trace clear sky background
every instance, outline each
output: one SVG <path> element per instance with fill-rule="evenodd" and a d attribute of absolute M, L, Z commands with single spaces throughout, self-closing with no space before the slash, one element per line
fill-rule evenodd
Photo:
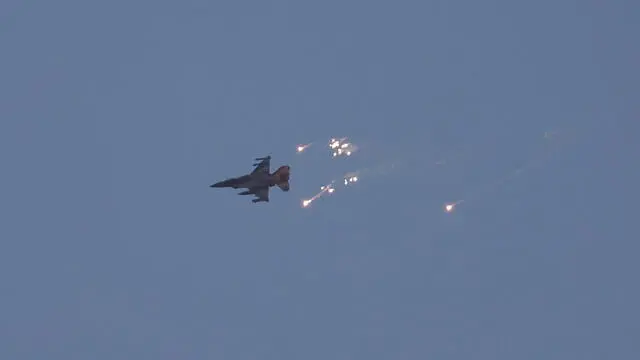
<path fill-rule="evenodd" d="M 640 4 L 636 1 L 345 1 L 69 1 L 3 1 L 0 9 L 0 359 L 226 359 L 395 359 L 633 359 L 640 353 L 640 305 L 637 190 L 640 41 Z M 230 189 L 210 189 L 210 183 L 251 171 L 252 158 L 272 154 L 273 166 L 292 165 L 291 192 L 271 191 L 271 203 L 255 204 Z M 343 188 L 302 210 L 300 201 L 346 171 L 376 168 L 351 189 Z M 348 159 L 331 159 L 326 143 L 332 136 L 348 136 L 363 149 Z M 452 215 L 442 212 L 444 202 L 465 199 Z M 295 154 L 296 144 L 316 141 L 306 154 Z"/>

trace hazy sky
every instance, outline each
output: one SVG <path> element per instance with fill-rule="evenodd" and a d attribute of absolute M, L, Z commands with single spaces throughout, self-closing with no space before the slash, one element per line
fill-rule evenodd
<path fill-rule="evenodd" d="M 3 0 L 0 9 L 0 359 L 168 359 L 338 359 L 419 359 L 632 359 L 640 353 L 640 300 L 637 217 L 637 143 L 640 88 L 640 4 L 636 1 L 469 1 L 165 1 L 31 1 Z M 272 166 L 292 165 L 291 192 L 271 191 L 271 202 L 257 204 L 229 189 L 210 189 L 210 183 L 251 171 L 252 158 L 272 154 Z M 302 210 L 300 201 L 346 171 L 373 169 L 353 189 L 343 188 Z M 333 136 L 349 136 L 362 150 L 348 159 L 331 159 L 326 143 Z M 444 202 L 465 199 L 452 215 L 442 212 Z M 307 154 L 295 154 L 295 145 L 315 141 Z"/>

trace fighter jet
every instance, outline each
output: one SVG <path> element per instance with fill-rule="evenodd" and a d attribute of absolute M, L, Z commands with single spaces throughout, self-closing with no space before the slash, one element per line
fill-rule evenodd
<path fill-rule="evenodd" d="M 221 181 L 211 185 L 212 188 L 234 188 L 232 189 L 245 188 L 249 190 L 238 193 L 238 195 L 249 195 L 253 194 L 257 197 L 251 201 L 254 203 L 261 202 L 269 202 L 269 193 L 270 187 L 277 186 L 283 191 L 287 192 L 290 188 L 289 180 L 290 176 L 290 167 L 286 165 L 279 167 L 274 173 L 270 173 L 270 164 L 271 156 L 259 158 L 254 159 L 260 163 L 254 163 L 255 169 L 249 174 Z"/>

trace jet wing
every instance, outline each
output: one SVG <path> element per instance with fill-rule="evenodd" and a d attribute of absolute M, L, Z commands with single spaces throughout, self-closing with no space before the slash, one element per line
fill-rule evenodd
<path fill-rule="evenodd" d="M 270 162 L 271 157 L 267 155 L 267 157 L 255 159 L 261 162 L 254 164 L 255 168 L 252 172 L 252 175 L 261 173 L 264 174 L 269 174 L 270 172 Z"/>
<path fill-rule="evenodd" d="M 269 202 L 269 188 L 270 187 L 267 186 L 263 187 L 255 188 L 251 189 L 253 193 L 257 198 L 253 200 L 254 204 L 256 202 Z"/>

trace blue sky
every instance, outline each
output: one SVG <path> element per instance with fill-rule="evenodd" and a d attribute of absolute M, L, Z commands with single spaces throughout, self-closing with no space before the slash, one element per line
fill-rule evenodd
<path fill-rule="evenodd" d="M 365 359 L 577 359 L 630 358 L 639 353 L 638 231 L 635 222 L 638 175 L 636 168 L 640 48 L 637 41 L 639 5 L 631 1 L 335 1 L 313 2 L 291 1 L 9 1 L 0 4 L 0 155 L 3 187 L 0 191 L 0 357 L 4 359 Z M 270 204 L 255 204 L 231 191 L 207 188 L 212 182 L 249 171 L 253 157 L 272 154 L 273 166 L 292 165 L 291 192 L 272 191 Z M 343 172 L 381 167 L 386 171 L 363 173 L 360 183 L 302 209 L 300 201 Z M 333 136 L 348 136 L 363 149 L 351 158 L 332 160 L 323 144 Z M 454 214 L 442 213 L 443 203 L 464 199 Z M 294 146 L 312 141 L 317 144 L 299 157 Z M 544 140 L 545 131 L 558 131 L 552 140 Z M 517 168 L 532 165 L 513 179 Z"/>

